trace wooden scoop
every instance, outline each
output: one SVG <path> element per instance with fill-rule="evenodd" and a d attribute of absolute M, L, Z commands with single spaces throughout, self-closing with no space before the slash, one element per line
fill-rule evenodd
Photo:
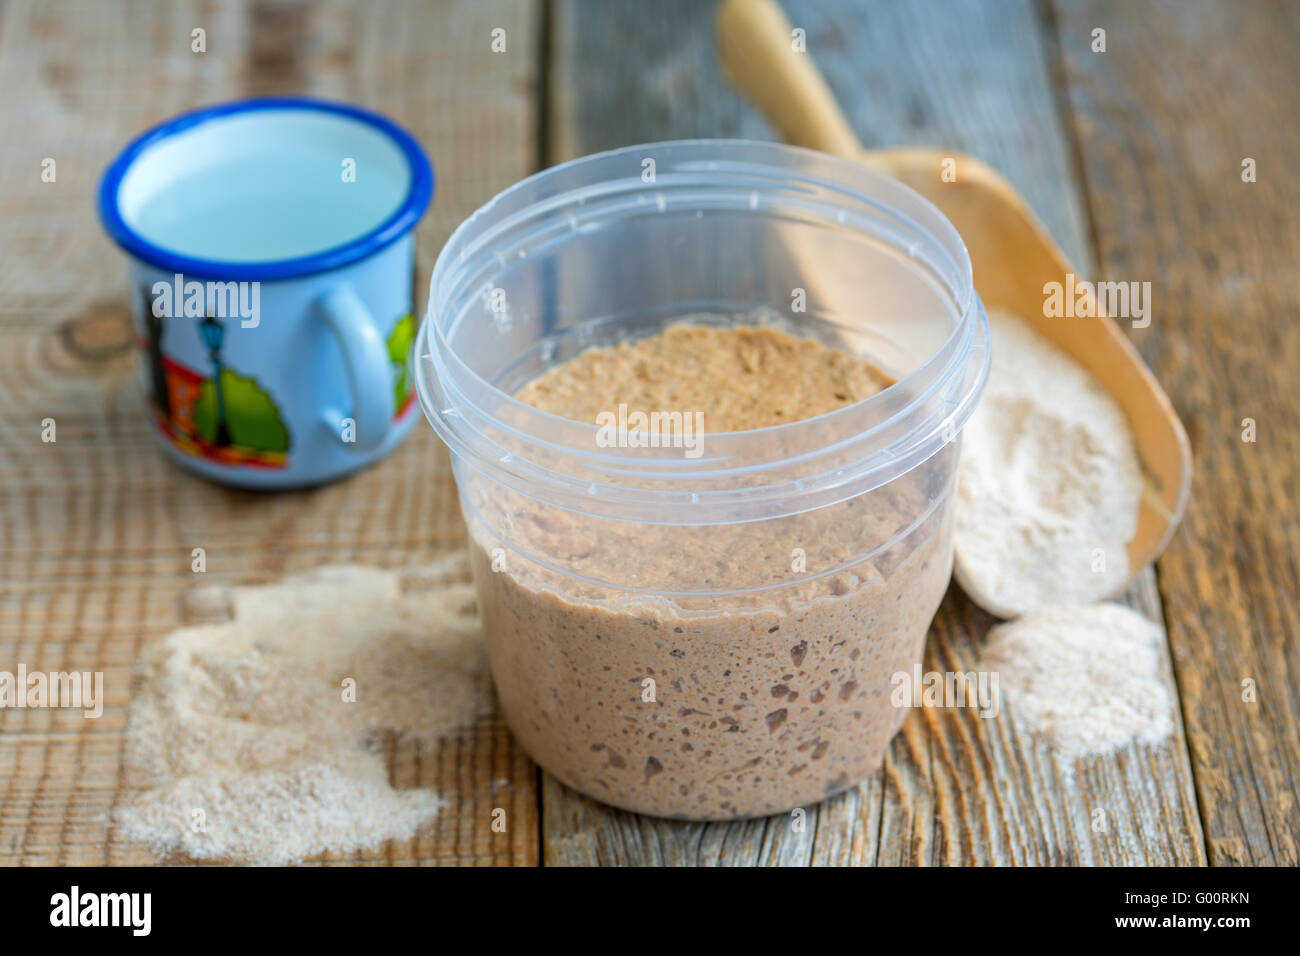
<path fill-rule="evenodd" d="M 1044 317 L 1044 283 L 1066 283 L 1066 274 L 1078 275 L 1028 206 L 1008 182 L 978 158 L 952 151 L 923 148 L 863 149 L 809 54 L 792 50 L 792 26 L 774 0 L 722 0 L 716 18 L 716 37 L 721 64 L 731 83 L 762 111 L 789 143 L 855 159 L 897 179 L 929 199 L 955 225 L 970 253 L 976 290 L 987 308 L 1005 309 L 1031 322 L 1040 332 L 1082 364 L 1111 392 L 1126 414 L 1133 431 L 1146 485 L 1134 539 L 1128 545 L 1131 579 L 1162 553 L 1183 513 L 1189 493 L 1192 468 L 1187 436 L 1168 398 L 1125 335 L 1094 305 L 1095 318 Z M 955 182 L 943 182 L 944 160 L 955 160 Z"/>

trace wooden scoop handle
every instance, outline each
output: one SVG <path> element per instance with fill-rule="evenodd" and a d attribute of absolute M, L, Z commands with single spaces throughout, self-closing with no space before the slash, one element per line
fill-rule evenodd
<path fill-rule="evenodd" d="M 717 51 L 724 71 L 733 86 L 752 101 L 789 143 L 853 159 L 861 159 L 862 148 L 810 54 L 793 50 L 791 23 L 774 0 L 725 0 L 719 6 L 715 21 Z"/>

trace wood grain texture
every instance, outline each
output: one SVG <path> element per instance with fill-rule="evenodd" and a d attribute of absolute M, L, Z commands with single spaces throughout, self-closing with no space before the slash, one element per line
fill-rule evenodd
<path fill-rule="evenodd" d="M 1292 170 L 1299 151 L 1297 50 L 1300 46 L 1300 8 L 1286 3 L 1063 2 L 1054 4 L 1074 126 L 1094 218 L 1103 277 L 1152 283 L 1151 327 L 1132 332 L 1134 342 L 1170 393 L 1188 429 L 1197 470 L 1187 517 L 1158 568 L 1210 860 L 1216 864 L 1300 864 L 1300 604 L 1300 507 L 1296 494 L 1300 452 L 1296 370 L 1300 365 L 1300 186 Z M 1107 52 L 1092 53 L 1089 39 L 1096 26 L 1107 30 Z M 1257 182 L 1242 182 L 1242 162 L 1249 157 L 1257 163 Z M 1242 441 L 1247 417 L 1256 423 L 1256 442 Z M 1257 685 L 1257 700 L 1243 700 L 1243 680 Z"/>
<path fill-rule="evenodd" d="M 191 548 L 207 549 L 206 585 L 268 581 L 287 571 L 343 561 L 392 566 L 421 563 L 464 540 L 446 453 L 430 429 L 420 428 L 391 458 L 355 478 L 296 494 L 251 494 L 210 485 L 166 463 L 150 433 L 129 336 L 124 261 L 95 222 L 92 198 L 99 174 L 116 150 L 138 131 L 183 109 L 248 94 L 301 93 L 346 99 L 384 112 L 413 131 L 438 167 L 438 193 L 417 237 L 417 306 L 423 307 L 431 262 L 451 229 L 495 192 L 531 171 L 535 156 L 538 5 L 504 0 L 430 4 L 106 2 L 48 4 L 18 1 L 0 6 L 0 124 L 9 145 L 0 155 L 0 574 L 0 668 L 103 670 L 108 702 L 95 722 L 58 711 L 0 711 L 0 863 L 148 863 L 149 853 L 119 843 L 107 819 L 121 796 L 121 766 L 132 664 L 141 648 L 186 620 L 185 596 L 192 587 Z M 430 787 L 451 800 L 445 814 L 411 840 L 355 859 L 391 863 L 532 864 L 538 858 L 536 773 L 494 716 L 436 746 L 393 748 L 388 756 L 396 785 Z M 190 52 L 191 29 L 207 29 L 207 54 Z M 491 53 L 490 31 L 507 29 L 508 53 Z M 43 157 L 57 159 L 57 182 L 40 182 Z M 57 422 L 57 443 L 41 443 L 41 419 Z M 490 830 L 495 806 L 507 810 L 506 833 Z"/>
<path fill-rule="evenodd" d="M 1014 717 L 984 721 L 965 709 L 926 709 L 911 714 L 876 778 L 799 816 L 721 824 L 688 824 L 643 818 L 604 808 L 547 777 L 543 785 L 544 861 L 549 864 L 644 863 L 731 865 L 797 864 L 1132 863 L 1203 863 L 1205 858 L 1185 742 L 1179 730 L 1166 746 L 1131 749 L 1062 769 L 1046 749 L 1017 732 Z M 989 160 L 1023 193 L 1082 274 L 1091 272 L 1092 260 L 1067 134 L 1052 87 L 1054 47 L 1045 22 L 1027 2 L 950 4 L 939 17 L 922 4 L 857 2 L 835 6 L 791 2 L 784 5 L 866 145 L 949 145 Z M 556 9 L 552 47 L 552 161 L 629 143 L 693 136 L 773 137 L 771 131 L 725 87 L 713 59 L 710 9 L 694 3 L 666 4 L 640 12 L 577 0 L 561 0 Z M 971 671 L 992 620 L 953 586 L 930 633 L 925 669 Z M 619 33 L 638 36 L 638 60 L 610 82 L 600 55 Z M 1162 619 L 1153 573 L 1146 571 L 1125 600 L 1156 621 Z M 1094 831 L 1095 810 L 1105 810 L 1107 832 Z M 1166 661 L 1165 682 L 1174 689 Z"/>

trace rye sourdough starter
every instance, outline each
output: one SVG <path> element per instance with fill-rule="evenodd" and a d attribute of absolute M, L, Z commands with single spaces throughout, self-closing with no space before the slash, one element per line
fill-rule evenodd
<path fill-rule="evenodd" d="M 763 521 L 693 527 L 616 521 L 565 510 L 460 475 L 489 660 L 505 716 L 529 754 L 563 781 L 602 801 L 640 812 L 681 818 L 722 819 L 767 814 L 814 803 L 871 775 L 907 712 L 890 702 L 890 678 L 916 665 L 951 572 L 950 493 L 952 444 L 924 464 L 870 493 L 801 514 Z M 522 387 L 518 399 L 585 423 L 625 402 L 630 409 L 703 411 L 706 432 L 748 430 L 810 418 L 861 400 L 891 384 L 872 365 L 843 351 L 772 328 L 677 324 L 652 338 L 583 352 Z"/>

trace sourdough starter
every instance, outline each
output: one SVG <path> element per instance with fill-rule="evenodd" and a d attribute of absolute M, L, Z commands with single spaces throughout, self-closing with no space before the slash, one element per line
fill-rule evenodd
<path fill-rule="evenodd" d="M 565 510 L 460 476 L 489 660 L 506 720 L 529 753 L 562 781 L 604 802 L 639 812 L 690 819 L 725 819 L 766 814 L 816 802 L 873 773 L 907 712 L 890 703 L 890 678 L 920 661 L 926 632 L 949 581 L 952 443 L 930 460 L 878 490 L 813 511 L 772 520 L 700 527 L 618 522 Z M 703 411 L 709 433 L 758 428 L 812 417 L 863 399 L 891 383 L 868 363 L 831 347 L 769 328 L 676 325 L 652 338 L 584 352 L 524 386 L 520 400 L 585 423 L 624 402 L 633 409 Z"/>

